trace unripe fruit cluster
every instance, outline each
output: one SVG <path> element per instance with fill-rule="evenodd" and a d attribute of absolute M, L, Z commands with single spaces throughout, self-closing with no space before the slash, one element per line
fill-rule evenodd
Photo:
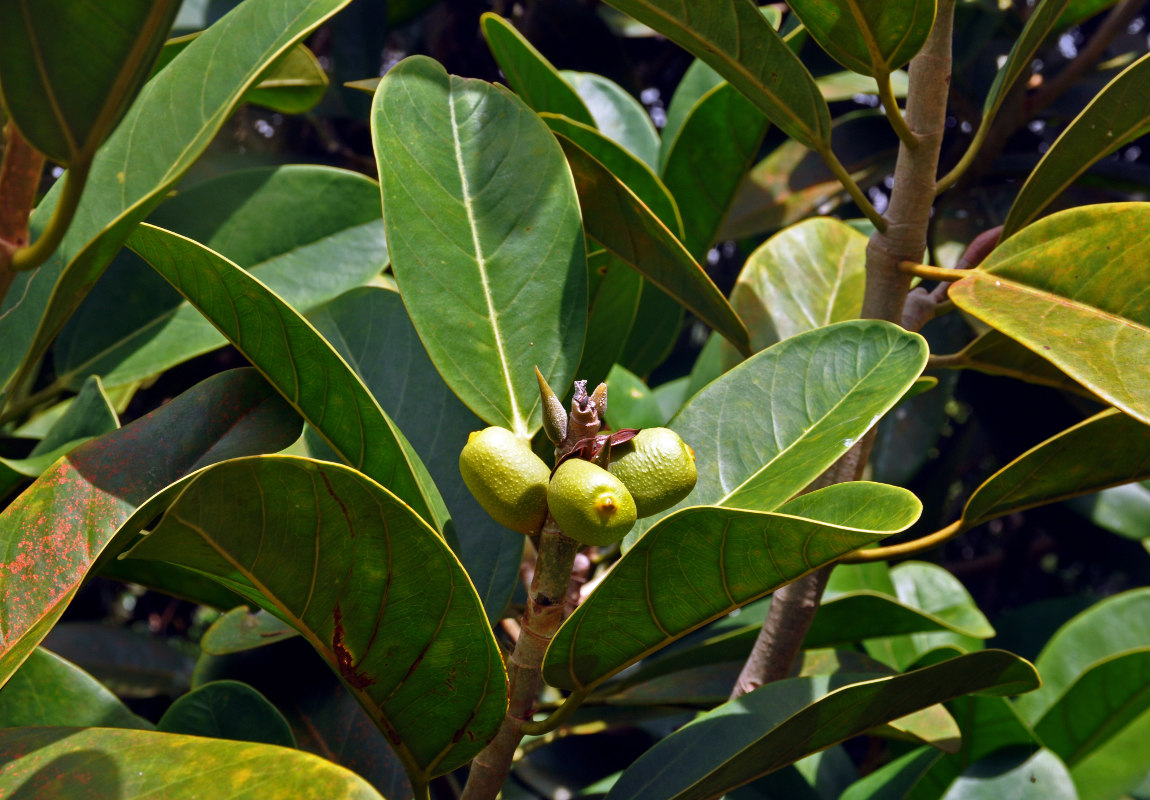
<path fill-rule="evenodd" d="M 460 456 L 460 470 L 465 483 L 482 507 L 500 524 L 525 534 L 538 532 L 549 510 L 564 534 L 584 544 L 603 546 L 621 540 L 638 519 L 667 509 L 688 495 L 697 480 L 693 451 L 672 431 L 665 428 L 644 429 L 629 441 L 613 446 L 609 470 L 577 457 L 567 458 L 551 475 L 545 463 L 532 452 L 527 442 L 504 428 L 492 427 L 471 434 Z"/>

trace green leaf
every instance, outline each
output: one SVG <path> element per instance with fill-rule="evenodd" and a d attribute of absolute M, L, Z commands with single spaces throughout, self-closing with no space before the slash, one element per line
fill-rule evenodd
<path fill-rule="evenodd" d="M 98 279 L 137 222 L 145 218 L 206 147 L 265 68 L 349 0 L 248 0 L 203 34 L 141 91 L 138 98 L 95 159 L 74 220 L 56 253 L 37 270 L 18 275 L 0 309 L 0 384 L 8 390 L 20 382 L 16 373 L 27 373 Z M 34 211 L 32 229 L 42 229 L 60 197 L 55 187 Z M 188 96 L 202 98 L 198 103 L 183 102 Z"/>
<path fill-rule="evenodd" d="M 1063 28 L 1080 23 L 1116 4 L 1117 0 L 1071 0 L 1058 20 L 1058 27 Z"/>
<path fill-rule="evenodd" d="M 923 46 L 933 26 L 936 10 L 935 0 L 902 0 L 898 2 L 874 0 L 793 0 L 791 9 L 822 48 L 833 58 L 849 70 L 873 77 L 885 77 L 908 62 Z"/>
<path fill-rule="evenodd" d="M 684 245 L 695 259 L 702 260 L 718 237 L 720 228 L 730 211 L 741 183 L 756 157 L 769 125 L 762 112 L 729 83 L 722 82 L 705 94 L 691 107 L 667 148 L 661 175 L 682 209 L 685 226 Z"/>
<path fill-rule="evenodd" d="M 666 421 L 651 390 L 635 375 L 619 365 L 614 365 L 608 376 L 609 399 L 607 417 L 609 426 L 615 429 L 657 427 L 662 426 Z"/>
<path fill-rule="evenodd" d="M 919 780 L 942 756 L 936 749 L 923 747 L 909 752 L 880 767 L 865 777 L 855 782 L 841 794 L 840 800 L 904 800 L 907 793 Z"/>
<path fill-rule="evenodd" d="M 585 125 L 596 127 L 596 122 L 588 108 L 570 83 L 566 81 L 544 56 L 506 20 L 494 13 L 486 12 L 480 18 L 481 28 L 492 54 L 512 89 L 535 111 L 560 114 Z"/>
<path fill-rule="evenodd" d="M 318 756 L 274 746 L 143 731 L 51 727 L 0 730 L 0 760 L 7 765 L 0 777 L 0 791 L 10 796 L 51 797 L 60 800 L 82 800 L 95 794 L 132 800 L 155 794 L 158 785 L 164 787 L 164 797 L 177 800 L 219 796 L 223 793 L 232 800 L 266 800 L 270 798 L 323 798 L 327 800 L 382 800 L 381 796 L 357 775 Z M 81 771 L 88 780 L 76 779 Z"/>
<path fill-rule="evenodd" d="M 748 359 L 696 394 L 669 425 L 695 450 L 698 478 L 695 490 L 674 509 L 704 503 L 772 512 L 804 488 L 844 453 L 892 407 L 920 374 L 927 357 L 926 341 L 889 323 L 868 320 L 839 323 L 792 337 Z M 639 521 L 627 540 L 633 541 L 660 516 Z"/>
<path fill-rule="evenodd" d="M 459 542 L 458 555 L 481 596 L 489 619 L 496 621 L 503 612 L 518 578 L 524 543 L 523 536 L 496 523 L 479 505 L 464 484 L 458 467 L 460 453 L 470 432 L 486 427 L 449 389 L 429 359 L 397 293 L 373 287 L 364 287 L 347 293 L 313 312 L 308 318 L 356 372 L 386 412 L 404 432 L 443 495 L 452 519 L 450 525 Z"/>
<path fill-rule="evenodd" d="M 261 74 L 259 82 L 245 95 L 245 101 L 286 114 L 303 114 L 318 105 L 329 85 L 327 74 L 312 51 L 301 44 L 287 51 Z"/>
<path fill-rule="evenodd" d="M 1043 209 L 1095 163 L 1122 146 L 1150 132 L 1150 98 L 1143 89 L 1150 79 L 1150 53 L 1137 60 L 1108 83 L 1070 123 L 1050 147 L 1025 182 L 1007 216 L 1002 233 L 1003 242 L 1029 224 Z M 1095 238 L 1096 243 L 1109 240 Z"/>
<path fill-rule="evenodd" d="M 149 218 L 150 223 L 194 239 L 248 270 L 301 314 L 378 275 L 387 262 L 378 183 L 357 173 L 320 166 L 295 165 L 238 171 L 194 186 L 163 203 Z M 180 297 L 156 272 L 129 253 L 119 255 L 62 332 L 53 349 L 54 366 L 58 381 L 73 384 L 88 373 L 100 374 L 108 386 L 122 385 L 151 377 L 187 359 L 225 345 L 227 341 L 202 314 Z"/>
<path fill-rule="evenodd" d="M 789 136 L 815 150 L 828 149 L 831 124 L 829 111 L 808 71 L 775 31 L 756 6 L 746 0 L 721 0 L 703 5 L 684 4 L 670 0 L 611 0 L 610 4 L 663 34 L 708 64 L 749 98 L 772 122 Z"/>
<path fill-rule="evenodd" d="M 1070 689 L 1072 685 L 1096 666 L 1117 655 L 1146 648 L 1150 642 L 1150 589 L 1143 588 L 1116 595 L 1095 604 L 1066 623 L 1050 638 L 1035 662 L 1044 683 L 1037 692 L 1017 701 L 1017 709 L 1025 720 L 1037 724 Z"/>
<path fill-rule="evenodd" d="M 757 352 L 779 341 L 808 330 L 860 317 L 864 284 L 867 237 L 840 221 L 827 217 L 818 217 L 788 227 L 759 246 L 748 258 L 731 293 L 731 303 L 750 331 L 752 349 Z M 723 356 L 727 363 L 735 363 L 739 357 L 727 347 Z"/>
<path fill-rule="evenodd" d="M 182 484 L 179 495 L 159 523 L 125 557 L 171 561 L 205 573 L 273 613 L 300 632 L 337 673 L 391 741 L 413 780 L 425 780 L 467 763 L 494 734 L 506 710 L 506 679 L 500 655 L 479 600 L 462 568 L 439 536 L 400 499 L 354 469 L 282 455 L 233 460 L 196 474 Z M 261 557 L 261 553 L 315 553 L 314 559 Z"/>
<path fill-rule="evenodd" d="M 855 682 L 859 676 L 844 675 L 776 681 L 694 720 L 647 751 L 623 775 L 608 794 L 609 800 L 639 799 L 680 800 L 711 797 L 883 723 L 946 700 L 974 692 L 1009 694 L 1032 689 L 1039 682 L 1032 665 L 1005 651 L 988 651 L 960 657 L 906 674 Z"/>
<path fill-rule="evenodd" d="M 630 340 L 628 334 L 638 334 L 634 327 L 642 298 L 654 292 L 667 297 L 650 285 L 629 265 L 604 250 L 599 250 L 588 258 L 588 277 L 590 292 L 587 325 L 587 335 L 582 356 L 575 374 L 592 386 L 604 381 L 615 362 L 623 360 L 623 350 Z M 672 300 L 667 300 L 672 306 L 671 315 L 677 322 L 681 317 L 681 307 Z"/>
<path fill-rule="evenodd" d="M 663 173 L 670 148 L 691 111 L 706 94 L 723 82 L 722 77 L 703 61 L 694 58 L 676 87 L 666 111 L 666 118 L 661 133 L 659 173 Z"/>
<path fill-rule="evenodd" d="M 747 346 L 747 331 L 721 293 L 704 271 L 666 227 L 638 198 L 603 165 L 575 143 L 557 134 L 575 179 L 587 234 L 621 259 L 630 264 L 648 280 L 673 297 L 744 352 Z"/>
<path fill-rule="evenodd" d="M 1147 265 L 1143 256 L 1150 228 L 1150 203 L 1120 203 L 1080 207 L 1049 216 L 1000 244 L 979 268 L 971 271 L 950 287 L 950 296 L 958 306 L 1045 358 L 1101 398 L 1150 425 L 1150 295 L 1144 292 Z"/>
<path fill-rule="evenodd" d="M 263 695 L 247 684 L 237 681 L 215 681 L 199 687 L 177 699 L 165 712 L 157 725 L 157 730 L 166 733 L 182 734 L 290 747 L 296 747 L 295 738 L 285 718 Z"/>
<path fill-rule="evenodd" d="M 870 544 L 906 526 L 885 527 L 875 530 L 841 526 L 785 515 L 738 509 L 704 506 L 683 509 L 662 520 L 636 542 L 556 634 L 548 648 L 543 667 L 544 680 L 556 688 L 574 689 L 594 686 L 631 664 L 697 628 L 759 598 L 854 549 Z"/>
<path fill-rule="evenodd" d="M 588 109 L 598 130 L 624 148 L 652 169 L 657 169 L 660 138 L 651 118 L 640 102 L 615 82 L 598 74 L 572 71 L 564 71 L 559 74 L 577 93 Z"/>
<path fill-rule="evenodd" d="M 932 367 L 964 369 L 970 369 L 992 375 L 1001 375 L 1078 394 L 1097 401 L 1096 396 L 1051 363 L 1016 341 L 998 331 L 992 329 L 978 337 L 956 354 L 937 356 L 932 362 Z"/>
<path fill-rule="evenodd" d="M 857 95 L 864 94 L 877 95 L 879 91 L 876 81 L 872 78 L 849 71 L 833 73 L 816 78 L 816 83 L 824 99 L 829 103 L 851 100 Z M 889 75 L 894 98 L 904 98 L 908 90 L 909 76 L 904 70 L 896 70 Z"/>
<path fill-rule="evenodd" d="M 1072 767 L 1123 730 L 1150 709 L 1150 644 L 1143 648 L 1124 652 L 1098 662 L 1077 678 L 1057 701 L 1034 725 L 1035 732 L 1043 743 Z"/>
<path fill-rule="evenodd" d="M 76 449 L 51 468 L 0 514 L 0 672 L 0 684 L 10 676 L 54 625 L 115 533 L 149 497 L 189 472 L 221 459 L 282 449 L 298 437 L 299 419 L 266 382 L 253 370 L 234 370 L 207 379 L 150 414 Z"/>
<path fill-rule="evenodd" d="M 987 757 L 971 765 L 950 785 L 941 800 L 998 800 L 1009 797 L 1013 800 L 1079 800 L 1067 767 L 1056 754 L 1047 749 L 1040 749 L 1032 753 L 1028 748 L 1023 750 L 1006 750 Z"/>
<path fill-rule="evenodd" d="M 55 726 L 126 728 L 148 730 L 153 727 L 150 723 L 133 713 L 111 692 L 81 668 L 41 647 L 35 649 L 0 691 L 0 728 Z"/>
<path fill-rule="evenodd" d="M 308 322 L 260 282 L 224 258 L 196 242 L 147 224 L 138 227 L 129 240 L 129 246 L 180 292 L 236 346 L 304 418 L 315 427 L 344 459 L 373 479 L 378 479 L 440 531 L 449 517 L 443 502 L 417 455 L 348 365 Z"/>
<path fill-rule="evenodd" d="M 111 559 L 99 564 L 97 572 L 100 576 L 127 583 L 133 583 L 196 604 L 219 610 L 234 608 L 244 602 L 242 598 L 202 575 L 173 565 L 155 562 L 132 561 Z"/>
<path fill-rule="evenodd" d="M 1126 538 L 1140 541 L 1150 537 L 1150 486 L 1143 482 L 1127 484 L 1107 489 L 1083 501 L 1072 503 L 1071 507 L 1088 518 L 1092 523 Z"/>
<path fill-rule="evenodd" d="M 0 93 L 6 113 L 30 144 L 49 158 L 67 167 L 87 162 L 120 121 L 148 75 L 180 6 L 175 0 L 118 4 L 108 8 L 64 0 L 0 0 L 0 18 L 6 21 L 0 32 L 0 72 L 4 78 Z"/>
<path fill-rule="evenodd" d="M 678 301 L 649 280 L 644 279 L 630 332 L 617 361 L 636 375 L 645 376 L 665 361 L 675 346 L 683 326 L 684 310 Z"/>
<path fill-rule="evenodd" d="M 1072 767 L 1071 773 L 1081 800 L 1104 800 L 1136 793 L 1145 785 L 1147 774 L 1145 758 L 1145 744 L 1150 738 L 1150 713 L 1144 713 L 1121 733 L 1105 742 Z M 1141 795 L 1146 796 L 1143 789 Z"/>
<path fill-rule="evenodd" d="M 560 115 L 544 112 L 539 115 L 553 131 L 571 140 L 606 167 L 611 173 L 630 189 L 667 228 L 678 237 L 682 234 L 683 220 L 669 190 L 647 164 L 599 131 Z"/>
<path fill-rule="evenodd" d="M 296 636 L 298 632 L 271 614 L 261 609 L 253 612 L 246 606 L 239 606 L 217 618 L 204 634 L 200 642 L 201 651 L 210 655 L 224 655 L 232 653 L 241 652 L 271 644 Z"/>
<path fill-rule="evenodd" d="M 1022 31 L 1014 43 L 1006 60 L 997 73 L 986 98 L 983 108 L 983 117 L 993 117 L 1018 79 L 1032 68 L 1034 54 L 1042 44 L 1058 25 L 1060 15 L 1067 6 L 1073 4 L 1075 0 L 1042 0 L 1028 17 Z"/>
<path fill-rule="evenodd" d="M 1066 430 L 1030 449 L 1001 469 L 976 489 L 963 511 L 963 527 L 969 528 L 987 520 L 1039 505 L 1094 492 L 1106 487 L 1150 477 L 1150 427 L 1114 409 L 1109 409 Z"/>
<path fill-rule="evenodd" d="M 587 298 L 585 251 L 577 197 L 561 151 L 545 124 L 518 99 L 490 83 L 448 76 L 441 66 L 426 57 L 411 57 L 392 68 L 381 82 L 373 102 L 372 127 L 386 213 L 385 220 L 393 268 L 408 311 L 431 358 L 449 386 L 481 419 L 527 438 L 541 426 L 538 387 L 531 367 L 535 364 L 551 386 L 565 386 L 572 380 L 584 342 Z"/>

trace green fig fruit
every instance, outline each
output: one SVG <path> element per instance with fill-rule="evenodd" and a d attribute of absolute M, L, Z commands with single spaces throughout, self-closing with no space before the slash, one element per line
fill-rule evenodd
<path fill-rule="evenodd" d="M 646 517 L 671 507 L 687 496 L 695 486 L 697 473 L 693 452 L 674 431 L 667 428 L 644 428 L 631 440 L 613 446 L 609 471 L 621 480 L 633 497 L 639 517 Z"/>
<path fill-rule="evenodd" d="M 609 472 L 591 462 L 571 457 L 560 465 L 553 476 L 548 491 L 548 505 L 555 521 L 567 536 L 587 545 L 605 546 L 621 540 L 633 526 L 637 518 L 635 504 L 623 483 Z"/>
<path fill-rule="evenodd" d="M 471 433 L 460 455 L 459 467 L 465 484 L 484 510 L 501 525 L 524 534 L 536 533 L 541 528 L 547 512 L 547 495 L 550 469 L 530 448 L 528 443 L 505 428 L 489 427 L 481 431 Z"/>

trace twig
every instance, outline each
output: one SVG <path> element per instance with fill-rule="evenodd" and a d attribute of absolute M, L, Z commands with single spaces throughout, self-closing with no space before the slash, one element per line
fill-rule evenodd
<path fill-rule="evenodd" d="M 859 564 L 885 560 L 893 558 L 913 555 L 930 550 L 959 535 L 967 530 L 963 519 L 960 519 L 940 530 L 926 536 L 904 543 L 856 551 L 841 559 L 841 563 Z"/>

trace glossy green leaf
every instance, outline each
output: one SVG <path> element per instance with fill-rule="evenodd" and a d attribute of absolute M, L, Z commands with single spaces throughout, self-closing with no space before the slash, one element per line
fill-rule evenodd
<path fill-rule="evenodd" d="M 296 746 L 295 738 L 285 718 L 263 695 L 247 684 L 236 681 L 214 681 L 199 687 L 177 699 L 165 712 L 155 728 L 162 732 L 292 747 Z"/>
<path fill-rule="evenodd" d="M 577 93 L 588 109 L 598 130 L 653 169 L 657 169 L 660 144 L 660 137 L 650 116 L 641 104 L 623 88 L 613 81 L 598 74 L 564 70 L 560 75 Z"/>
<path fill-rule="evenodd" d="M 624 184 L 677 236 L 681 235 L 683 224 L 678 208 L 668 189 L 649 166 L 620 145 L 593 128 L 574 121 L 564 116 L 544 112 L 539 115 L 555 133 L 559 133 L 572 141 L 601 163 Z"/>
<path fill-rule="evenodd" d="M 109 8 L 60 0 L 3 0 L 0 4 L 0 18 L 6 21 L 0 32 L 0 72 L 3 76 L 0 98 L 8 115 L 31 145 L 51 159 L 67 167 L 87 161 L 118 124 L 150 71 L 180 6 L 176 0 L 143 3 L 122 3 Z"/>
<path fill-rule="evenodd" d="M 698 59 L 693 59 L 677 85 L 666 110 L 665 121 L 661 131 L 659 174 L 663 173 L 670 147 L 678 136 L 684 122 L 700 100 L 709 92 L 723 82 L 723 78 L 706 63 Z"/>
<path fill-rule="evenodd" d="M 1094 164 L 1120 147 L 1150 132 L 1150 100 L 1143 88 L 1150 79 L 1150 53 L 1137 60 L 1108 83 L 1070 123 L 1045 153 L 1025 182 L 1007 216 L 1002 233 L 1003 242 L 1033 221 L 1042 210 Z M 1096 242 L 1109 240 L 1098 238 Z"/>
<path fill-rule="evenodd" d="M 413 449 L 347 364 L 307 321 L 260 282 L 224 258 L 196 242 L 150 225 L 142 225 L 131 235 L 128 245 L 203 314 L 256 366 L 299 413 L 318 430 L 344 459 L 373 479 L 379 479 L 440 531 L 449 517 L 437 490 Z"/>
<path fill-rule="evenodd" d="M 647 751 L 623 775 L 608 794 L 609 800 L 632 798 L 675 800 L 715 797 L 725 791 L 831 745 L 922 708 L 973 692 L 1008 694 L 1033 689 L 1039 681 L 1033 667 L 1018 657 L 1002 651 L 989 651 L 960 657 L 903 675 L 854 682 L 850 675 L 777 681 L 697 718 Z"/>
<path fill-rule="evenodd" d="M 885 76 L 907 63 L 923 46 L 933 26 L 936 10 L 936 0 L 901 0 L 897 3 L 877 0 L 794 0 L 790 6 L 810 34 L 827 53 L 849 70 L 874 77 Z"/>
<path fill-rule="evenodd" d="M 623 354 L 631 334 L 640 334 L 634 328 L 642 297 L 652 292 L 659 292 L 627 264 L 604 250 L 599 250 L 588 258 L 589 301 L 586 339 L 582 356 L 575 375 L 588 381 L 589 387 L 605 381 L 614 363 L 623 360 Z M 677 321 L 682 308 L 672 301 L 674 308 L 671 314 Z"/>
<path fill-rule="evenodd" d="M 615 429 L 632 428 L 661 427 L 666 421 L 653 394 L 643 381 L 623 367 L 615 365 L 608 374 L 607 382 L 609 390 L 607 420 L 609 426 Z"/>
<path fill-rule="evenodd" d="M 1093 668 L 1117 655 L 1146 648 L 1150 642 L 1150 589 L 1143 588 L 1123 593 L 1103 600 L 1071 619 L 1051 637 L 1034 663 L 1043 677 L 1043 685 L 1038 691 L 1016 702 L 1021 717 L 1035 724 L 1050 711 L 1072 686 Z"/>
<path fill-rule="evenodd" d="M 165 69 L 144 87 L 123 121 L 95 158 L 79 208 L 57 252 L 37 270 L 18 275 L 0 310 L 0 384 L 10 391 L 18 372 L 27 373 L 96 282 L 135 224 L 146 217 L 203 151 L 265 68 L 349 0 L 248 0 L 199 37 Z M 31 228 L 42 230 L 60 197 L 55 187 L 33 213 Z M 187 97 L 200 97 L 201 102 L 185 103 Z"/>
<path fill-rule="evenodd" d="M 1060 16 L 1067 6 L 1073 4 L 1073 0 L 1042 0 L 1028 17 L 1022 31 L 1014 42 L 1009 54 L 997 73 L 984 103 L 982 112 L 984 117 L 995 115 L 1016 81 L 1032 68 L 1034 54 L 1056 27 Z"/>
<path fill-rule="evenodd" d="M 244 602 L 243 598 L 202 575 L 174 565 L 158 562 L 131 561 L 111 559 L 99 564 L 97 572 L 100 576 L 125 583 L 133 583 L 192 603 L 221 611 L 238 606 Z"/>
<path fill-rule="evenodd" d="M 788 227 L 759 246 L 748 258 L 731 293 L 731 303 L 750 330 L 752 349 L 757 352 L 779 341 L 808 330 L 859 317 L 865 283 L 866 237 L 841 221 L 828 217 L 818 217 Z M 729 364 L 739 357 L 728 349 L 723 355 Z"/>
<path fill-rule="evenodd" d="M 1150 713 L 1145 713 L 1119 734 L 1112 737 L 1087 755 L 1084 759 L 1071 767 L 1071 774 L 1077 788 L 1080 800 L 1108 800 L 1128 794 L 1138 797 L 1139 792 L 1143 797 L 1147 773 L 1145 757 L 1145 744 L 1150 738 Z"/>
<path fill-rule="evenodd" d="M 299 418 L 254 370 L 235 370 L 209 378 L 148 415 L 76 449 L 47 471 L 0 514 L 0 683 L 6 681 L 52 627 L 118 529 L 145 500 L 185 474 L 221 459 L 282 449 L 298 437 Z"/>
<path fill-rule="evenodd" d="M 1104 490 L 1093 496 L 1071 504 L 1072 508 L 1080 512 L 1096 525 L 1126 538 L 1142 541 L 1150 537 L 1150 486 L 1145 482 L 1122 485 Z"/>
<path fill-rule="evenodd" d="M 506 710 L 506 680 L 499 651 L 466 573 L 439 536 L 400 499 L 354 469 L 285 455 L 233 460 L 201 472 L 184 482 L 177 498 L 156 527 L 127 553 L 125 557 L 171 561 L 201 571 L 280 617 L 299 631 L 338 674 L 393 744 L 413 779 L 425 780 L 467 763 L 495 732 Z M 314 559 L 270 558 L 260 554 L 314 552 Z"/>
<path fill-rule="evenodd" d="M 126 728 L 148 730 L 154 726 L 130 711 L 114 694 L 81 668 L 41 647 L 35 649 L 0 691 L 0 728 L 55 726 Z"/>
<path fill-rule="evenodd" d="M 718 238 L 720 228 L 728 214 L 744 177 L 756 158 L 769 124 L 761 111 L 728 82 L 721 82 L 700 98 L 688 112 L 668 147 L 662 170 L 664 180 L 682 209 L 685 229 L 683 243 L 694 258 L 701 261 Z"/>
<path fill-rule="evenodd" d="M 958 353 L 936 357 L 932 362 L 932 367 L 976 370 L 987 374 L 1007 376 L 1030 383 L 1044 385 L 1096 399 L 1095 395 L 1054 365 L 1021 344 L 996 330 L 991 329 L 975 339 Z"/>
<path fill-rule="evenodd" d="M 937 750 L 923 747 L 911 751 L 891 761 L 854 783 L 841 794 L 840 800 L 904 800 L 908 791 L 942 756 Z"/>
<path fill-rule="evenodd" d="M 891 514 L 893 525 L 875 530 L 835 525 L 792 516 L 739 509 L 704 506 L 683 509 L 663 519 L 634 544 L 556 634 L 547 650 L 543 670 L 545 681 L 554 687 L 570 689 L 594 686 L 629 665 L 698 628 L 859 547 L 866 546 L 904 527 L 902 513 Z"/>
<path fill-rule="evenodd" d="M 719 233 L 719 239 L 737 239 L 771 232 L 800 221 L 813 213 L 828 213 L 846 198 L 845 190 L 818 154 L 796 141 L 787 141 L 753 167 L 737 194 Z M 864 189 L 876 183 L 893 168 L 898 142 L 885 117 L 879 112 L 869 109 L 846 114 L 835 120 L 832 130 L 832 147 L 854 180 Z"/>
<path fill-rule="evenodd" d="M 302 43 L 290 49 L 266 68 L 255 85 L 246 92 L 244 100 L 281 113 L 297 114 L 306 112 L 319 103 L 329 84 L 327 74 L 313 52 Z M 162 69 L 200 35 L 199 31 L 169 40 L 165 43 L 153 70 L 153 74 Z M 374 84 L 368 93 L 374 90 Z"/>
<path fill-rule="evenodd" d="M 644 279 L 630 333 L 619 355 L 618 362 L 637 375 L 645 376 L 665 361 L 678 341 L 683 326 L 684 310 L 677 300 L 649 280 Z"/>
<path fill-rule="evenodd" d="M 280 747 L 155 732 L 88 728 L 48 728 L 0 729 L 0 760 L 7 765 L 0 777 L 0 792 L 13 797 L 50 797 L 56 800 L 83 800 L 96 794 L 127 800 L 135 800 L 153 796 L 160 785 L 169 800 L 187 800 L 225 795 L 232 800 L 286 800 L 290 798 L 322 798 L 326 800 L 384 800 L 361 777 L 318 756 Z M 77 780 L 79 774 L 87 775 L 87 780 Z"/>
<path fill-rule="evenodd" d="M 237 652 L 241 652 L 274 643 L 298 635 L 298 632 L 273 615 L 260 609 L 253 612 L 246 606 L 239 606 L 217 618 L 204 634 L 200 642 L 201 651 L 210 655 L 224 655 Z"/>
<path fill-rule="evenodd" d="M 773 511 L 812 482 L 890 409 L 919 375 L 927 359 L 926 341 L 886 322 L 853 321 L 828 326 L 794 336 L 746 360 L 696 394 L 669 425 L 695 450 L 698 480 L 694 491 L 675 508 L 703 504 Z M 639 521 L 627 540 L 632 542 L 661 515 Z"/>
<path fill-rule="evenodd" d="M 1144 714 L 1150 709 L 1150 644 L 1140 649 L 1127 651 L 1096 663 L 1074 681 L 1057 701 L 1034 725 L 1035 731 L 1043 743 L 1072 767 Z"/>
<path fill-rule="evenodd" d="M 1146 269 L 1144 254 L 1150 228 L 1150 203 L 1121 203 L 1089 206 L 1057 213 L 1031 225 L 998 246 L 980 267 L 950 286 L 950 296 L 958 306 L 1047 359 L 1102 399 L 1150 425 L 1150 294 L 1144 292 Z"/>
<path fill-rule="evenodd" d="M 481 16 L 480 25 L 491 52 L 512 89 L 535 111 L 559 114 L 586 125 L 596 127 L 596 122 L 586 105 L 572 86 L 559 73 L 543 55 L 506 20 L 494 13 L 488 12 Z"/>
<path fill-rule="evenodd" d="M 829 147 L 830 113 L 810 74 L 754 4 L 741 0 L 722 0 L 701 5 L 685 4 L 671 0 L 611 0 L 610 4 L 663 34 L 708 64 L 743 93 L 778 127 L 791 137 L 817 151 Z"/>
<path fill-rule="evenodd" d="M 238 171 L 194 186 L 163 203 L 149 218 L 149 222 L 198 241 L 251 272 L 292 307 L 303 313 L 378 275 L 387 262 L 378 183 L 357 173 L 320 166 L 295 165 Z M 202 315 L 142 261 L 125 252 L 116 259 L 64 329 L 53 348 L 54 368 L 59 381 L 74 383 L 87 374 L 100 374 L 108 386 L 122 385 L 153 376 L 192 357 L 225 345 L 228 340 Z"/>
<path fill-rule="evenodd" d="M 585 250 L 578 200 L 561 151 L 546 125 L 517 98 L 492 84 L 450 76 L 431 58 L 411 57 L 392 68 L 379 86 L 373 105 L 372 128 L 381 179 L 392 268 L 417 331 L 445 381 L 480 418 L 528 438 L 541 425 L 538 388 L 532 367 L 536 366 L 551 386 L 565 386 L 572 380 L 584 342 L 587 298 Z"/>
<path fill-rule="evenodd" d="M 429 359 L 397 293 L 371 286 L 349 292 L 313 312 L 308 318 L 351 366 L 387 413 L 404 432 L 438 487 L 442 487 L 444 500 L 451 515 L 451 529 L 460 544 L 457 553 L 482 598 L 489 619 L 496 620 L 502 614 L 517 581 L 524 544 L 523 536 L 496 523 L 481 507 L 464 485 L 458 468 L 459 455 L 470 433 L 486 426 L 449 389 Z"/>
<path fill-rule="evenodd" d="M 1082 422 L 1035 446 L 998 471 L 974 491 L 963 512 L 964 527 L 972 527 L 980 522 L 1035 506 L 1097 491 L 1106 487 L 1150 477 L 1150 426 L 1114 409 L 1109 409 Z"/>
<path fill-rule="evenodd" d="M 1116 4 L 1117 0 L 1070 0 L 1059 20 L 1059 27 L 1067 27 L 1082 22 Z"/>
<path fill-rule="evenodd" d="M 1079 800 L 1067 767 L 1056 754 L 1044 748 L 1031 753 L 1027 750 L 1011 750 L 999 752 L 971 765 L 954 781 L 942 796 L 942 800 L 998 800 L 1005 797 L 1014 800 Z"/>
<path fill-rule="evenodd" d="M 602 164 L 572 141 L 557 134 L 575 179 L 587 234 L 618 257 L 630 264 L 648 280 L 672 296 L 742 351 L 747 347 L 747 331 L 721 293 L 704 271 L 666 227 L 639 199 Z"/>

